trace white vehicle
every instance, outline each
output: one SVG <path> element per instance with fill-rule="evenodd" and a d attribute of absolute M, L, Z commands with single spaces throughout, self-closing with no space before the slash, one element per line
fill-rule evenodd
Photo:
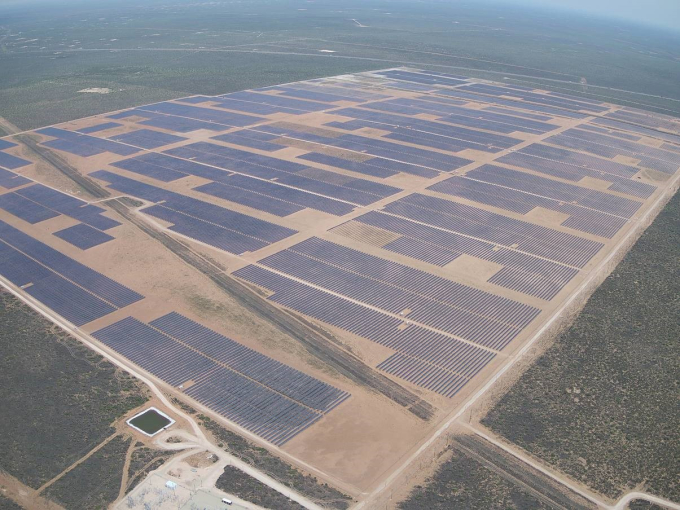
<path fill-rule="evenodd" d="M 222 498 L 221 502 L 227 505 L 232 505 L 232 501 L 231 500 L 226 498 Z"/>

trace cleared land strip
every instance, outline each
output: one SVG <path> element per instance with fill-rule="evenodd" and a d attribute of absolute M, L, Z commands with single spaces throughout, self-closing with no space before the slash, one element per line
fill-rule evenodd
<path fill-rule="evenodd" d="M 510 482 L 521 487 L 551 507 L 561 509 L 591 509 L 595 507 L 593 503 L 560 482 L 554 480 L 527 464 L 503 451 L 479 436 L 465 435 L 456 435 L 453 440 L 453 447 L 478 461 Z"/>
<path fill-rule="evenodd" d="M 8 500 L 13 501 L 20 505 L 19 508 L 37 508 L 47 510 L 64 510 L 64 508 L 51 500 L 42 497 L 37 490 L 26 485 L 16 478 L 1 470 L 0 471 L 0 496 L 4 496 Z M 2 505 L 3 501 L 0 498 L 0 507 L 4 508 Z"/>

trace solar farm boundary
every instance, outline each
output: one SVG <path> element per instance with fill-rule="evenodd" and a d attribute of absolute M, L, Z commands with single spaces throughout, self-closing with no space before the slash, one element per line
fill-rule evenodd
<path fill-rule="evenodd" d="M 395 70 L 412 71 L 425 73 L 428 71 L 422 69 L 410 67 L 410 65 L 421 66 L 430 66 L 473 71 L 478 72 L 480 69 L 458 66 L 440 65 L 417 62 L 406 62 L 378 59 L 345 56 L 345 58 L 355 58 L 376 61 L 382 61 L 396 63 L 401 65 L 394 67 L 379 69 L 355 74 L 362 75 L 369 75 L 369 73 L 376 73 Z M 158 102 L 158 101 L 142 105 L 131 106 L 116 110 L 100 113 L 77 119 L 75 120 L 86 120 L 95 118 L 105 114 L 108 115 L 119 113 L 135 108 L 140 108 L 149 106 Z M 18 135 L 29 134 L 38 129 L 42 129 L 50 127 L 56 127 L 65 123 L 63 122 L 58 123 L 16 132 L 0 136 L 0 140 Z M 539 79 L 579 85 L 579 83 L 571 82 L 565 82 L 561 80 L 550 80 L 546 78 L 539 78 L 534 76 L 509 73 L 505 73 L 497 71 L 483 71 L 485 72 L 507 76 L 516 76 L 524 78 L 537 78 Z M 327 76 L 318 79 L 347 79 L 348 74 Z M 200 96 L 200 94 L 194 94 L 190 96 L 184 96 L 172 99 L 168 99 L 165 101 L 175 101 Z M 647 95 L 647 94 L 608 87 L 598 87 L 636 94 Z M 469 78 L 480 82 L 497 83 L 502 85 L 502 82 L 495 82 L 478 78 Z M 299 80 L 294 82 L 289 82 L 272 85 L 273 86 L 281 86 L 292 85 L 299 82 Z M 324 57 L 324 55 L 314 54 L 302 54 L 306 56 Z M 70 52 L 85 51 L 85 49 L 77 50 L 67 49 L 62 51 Z M 610 103 L 618 109 L 625 107 L 616 103 Z M 480 96 L 489 98 L 489 102 L 493 102 L 491 96 Z M 93 51 L 105 51 L 110 52 L 111 50 L 102 49 Z M 281 54 L 277 52 L 260 52 L 266 53 Z M 657 108 L 659 108 L 653 105 L 642 105 Z M 680 114 L 680 112 L 669 110 L 676 114 Z M 638 125 L 631 122 L 625 122 L 632 125 Z M 336 59 L 344 56 L 335 55 Z M 252 51 L 242 51 L 245 53 L 252 53 Z M 597 87 L 597 86 L 589 84 L 589 87 Z M 522 103 L 518 102 L 520 109 Z M 597 117 L 604 117 L 599 115 L 594 115 Z M 332 55 L 325 55 L 326 58 Z M 666 133 L 657 129 L 661 133 Z M 195 50 L 185 50 L 188 51 L 197 51 Z M 178 52 L 183 49 L 177 49 Z"/>
<path fill-rule="evenodd" d="M 680 181 L 680 172 L 678 172 L 666 188 L 634 223 L 634 227 L 627 232 L 610 251 L 606 257 L 598 263 L 596 267 L 590 270 L 587 277 L 563 304 L 558 307 L 541 327 L 516 353 L 506 358 L 506 362 L 472 395 L 458 408 L 449 415 L 437 430 L 412 453 L 382 482 L 363 500 L 353 507 L 354 510 L 373 507 L 367 505 L 378 504 L 381 496 L 414 462 L 447 433 L 448 429 L 489 392 L 496 389 L 495 385 L 506 374 L 520 362 L 530 362 L 534 360 L 524 358 L 536 342 L 551 334 L 557 329 L 565 326 L 559 322 L 565 315 L 570 323 L 570 316 L 578 313 L 587 299 L 620 261 L 665 205 L 677 191 Z"/>
<path fill-rule="evenodd" d="M 171 402 L 166 395 L 154 381 L 155 376 L 148 376 L 135 365 L 108 348 L 102 348 L 100 343 L 80 328 L 63 319 L 37 300 L 26 294 L 0 275 L 0 285 L 8 292 L 42 316 L 121 369 L 129 373 L 146 385 L 163 404 L 174 413 L 187 421 L 192 429 L 197 450 L 202 451 L 207 449 L 219 457 L 227 457 L 230 464 L 275 490 L 310 510 L 323 510 L 323 508 L 299 493 L 277 481 L 265 473 L 211 443 L 193 417 Z M 340 487 L 347 488 L 346 484 L 336 480 L 331 476 L 299 460 L 228 420 L 219 417 L 223 423 L 236 430 L 251 441 L 275 451 L 281 456 L 296 464 L 303 466 L 305 469 L 331 481 Z M 217 415 L 196 401 L 188 401 L 193 407 L 197 407 L 206 414 Z M 350 492 L 356 493 L 356 489 Z M 167 385 L 161 381 L 160 384 Z"/>
<path fill-rule="evenodd" d="M 487 162 L 493 162 L 497 159 L 511 152 L 519 151 L 529 145 L 542 141 L 546 138 L 562 133 L 568 129 L 574 127 L 578 127 L 579 125 L 588 123 L 596 117 L 600 117 L 600 115 L 589 115 L 591 116 L 581 119 L 576 119 L 572 122 L 570 122 L 568 127 L 556 125 L 556 128 L 546 133 L 539 135 L 529 141 L 522 141 L 511 148 L 503 150 L 497 153 L 492 155 L 484 162 L 473 162 L 459 169 L 455 172 L 441 172 L 437 179 L 441 179 L 441 174 L 446 175 L 454 175 L 463 170 L 467 171 L 478 168 L 478 167 Z M 367 209 L 371 206 L 363 206 L 317 193 L 281 183 L 277 183 L 275 184 L 327 198 L 331 198 L 354 206 L 358 208 L 365 208 Z M 176 156 L 170 156 L 157 149 L 144 149 L 140 149 L 146 153 L 154 153 L 176 158 L 191 162 L 194 162 L 192 160 Z M 265 120 L 261 122 L 253 124 L 251 129 L 258 132 L 263 132 L 257 130 L 257 126 L 268 125 L 272 123 L 271 121 Z M 235 170 L 234 173 L 258 180 L 269 182 L 271 181 L 263 178 L 255 177 L 251 175 L 243 174 Z M 320 111 L 321 114 L 331 110 L 344 107 L 333 105 L 328 108 Z M 307 142 L 305 140 L 296 138 L 285 135 L 281 137 Z M 371 72 L 376 73 L 392 70 L 396 70 L 400 68 L 397 68 L 382 70 Z M 139 149 L 137 146 L 121 142 L 117 142 L 134 148 Z M 189 119 L 192 118 L 170 114 L 163 114 L 166 115 Z M 222 168 L 207 164 L 201 163 L 211 167 L 225 171 Z M 321 145 L 323 147 L 333 147 L 315 142 L 308 142 Z M 291 83 L 279 85 L 281 86 L 290 85 L 299 82 L 291 82 Z M 107 139 L 94 134 L 92 136 L 102 139 Z M 370 100 L 364 100 L 360 103 L 371 102 Z M 121 112 L 129 110 L 129 109 L 118 110 L 117 112 Z M 352 152 L 364 154 L 356 151 L 349 150 Z M 439 181 L 437 180 L 430 184 L 435 184 Z M 416 164 L 416 166 L 424 167 L 425 166 Z M 378 100 L 378 102 L 388 100 L 386 99 L 382 100 Z M 490 95 L 489 100 L 494 99 Z M 198 97 L 196 95 L 187 97 Z M 114 113 L 110 111 L 107 115 Z M 338 78 L 346 75 L 340 75 Z M 261 94 L 266 97 L 267 94 Z M 384 158 L 388 159 L 392 160 L 392 158 Z M 136 107 L 142 109 L 143 107 Z M 155 102 L 150 105 L 156 104 Z M 609 110 L 611 112 L 611 106 Z M 417 132 L 419 130 L 413 130 Z M 98 115 L 92 116 L 97 117 Z M 233 126 L 228 127 L 233 128 Z"/>

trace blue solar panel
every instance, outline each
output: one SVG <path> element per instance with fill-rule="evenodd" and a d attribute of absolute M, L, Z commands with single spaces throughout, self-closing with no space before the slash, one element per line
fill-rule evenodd
<path fill-rule="evenodd" d="M 172 230 L 233 253 L 240 253 L 257 249 L 295 234 L 295 230 L 284 227 L 180 194 L 172 192 L 101 170 L 90 175 L 110 183 L 110 187 L 119 191 L 154 202 L 162 202 L 162 207 L 153 207 L 144 209 L 145 213 L 153 215 L 175 224 Z"/>
<path fill-rule="evenodd" d="M 35 283 L 55 273 L 36 262 L 26 256 L 5 243 L 0 242 L 0 274 L 14 284 L 18 286 L 22 287 L 30 283 Z"/>
<path fill-rule="evenodd" d="M 276 178 L 276 182 L 328 197 L 363 205 L 372 203 L 388 195 L 400 191 L 400 189 L 359 179 L 346 178 L 341 184 L 335 184 L 337 178 L 345 176 L 306 167 L 300 164 L 208 143 L 199 143 L 167 151 L 170 155 L 193 160 L 251 176 L 266 179 Z M 227 183 L 224 172 L 210 172 L 203 168 L 187 165 L 188 171 L 216 181 Z M 290 193 L 280 189 L 277 193 Z"/>
<path fill-rule="evenodd" d="M 138 108 L 139 110 L 174 116 L 221 124 L 226 126 L 243 127 L 263 120 L 259 117 L 248 115 L 232 113 L 213 109 L 167 102 L 162 102 Z"/>
<path fill-rule="evenodd" d="M 105 123 L 97 124 L 95 125 L 79 129 L 78 132 L 87 134 L 97 132 L 114 128 L 122 126 L 122 124 L 114 122 L 107 122 Z"/>
<path fill-rule="evenodd" d="M 311 112 L 320 111 L 328 108 L 328 105 L 322 104 L 315 102 L 289 98 L 276 95 L 264 94 L 248 91 L 241 91 L 220 96 L 225 99 L 232 99 L 270 105 L 288 109 L 292 109 L 307 112 Z"/>
<path fill-rule="evenodd" d="M 160 132 L 147 129 L 138 130 L 111 137 L 112 140 L 147 149 L 153 149 L 186 140 L 187 138 Z"/>
<path fill-rule="evenodd" d="M 54 235 L 81 249 L 86 250 L 93 247 L 114 239 L 113 237 L 107 234 L 89 226 L 81 223 L 71 227 L 55 232 Z"/>
<path fill-rule="evenodd" d="M 158 115 L 140 123 L 143 125 L 152 126 L 177 132 L 184 133 L 202 129 L 218 132 L 228 129 L 232 126 L 210 122 L 168 115 Z"/>
<path fill-rule="evenodd" d="M 82 287 L 117 307 L 121 308 L 142 299 L 141 295 L 55 250 L 41 242 L 27 235 L 4 222 L 0 221 L 0 239 L 29 256 Z"/>
<path fill-rule="evenodd" d="M 175 101 L 178 101 L 183 103 L 194 104 L 198 104 L 220 100 L 218 97 L 210 96 L 205 96 L 199 95 L 197 96 L 193 96 L 185 98 L 176 99 Z"/>
<path fill-rule="evenodd" d="M 283 92 L 285 96 L 303 99 L 328 103 L 332 103 L 340 101 L 347 101 L 358 102 L 358 99 L 345 95 L 339 95 L 321 91 L 309 90 L 302 90 L 286 86 L 280 86 L 275 89 Z"/>
<path fill-rule="evenodd" d="M 84 155 L 89 151 L 97 151 L 92 153 L 95 154 L 106 152 L 111 152 L 123 156 L 127 156 L 138 152 L 138 149 L 112 141 L 95 137 L 85 134 L 80 134 L 58 128 L 50 127 L 37 130 L 36 133 L 56 138 L 66 143 L 59 144 L 51 143 L 43 143 L 43 145 L 68 151 L 77 154 L 80 152 Z"/>
<path fill-rule="evenodd" d="M 102 215 L 106 210 L 89 204 L 74 197 L 39 184 L 38 184 L 15 191 L 16 193 L 30 200 L 60 213 L 74 218 L 84 223 L 101 230 L 106 230 L 120 225 L 120 223 Z"/>
<path fill-rule="evenodd" d="M 258 102 L 246 101 L 229 98 L 218 97 L 214 99 L 219 103 L 214 107 L 252 114 L 263 115 L 269 115 L 279 113 L 283 113 L 297 115 L 308 113 L 307 110 L 303 110 L 295 108 L 290 108 L 269 104 L 265 104 Z"/>
<path fill-rule="evenodd" d="M 333 113 L 374 123 L 374 127 L 391 131 L 398 130 L 402 132 L 411 131 L 412 136 L 428 136 L 437 135 L 449 138 L 451 143 L 457 142 L 464 147 L 482 150 L 510 148 L 520 142 L 518 139 L 502 135 L 482 132 L 471 129 L 449 125 L 439 122 L 375 111 L 370 111 L 357 108 L 348 108 L 335 111 Z M 373 107 L 369 104 L 361 108 Z M 374 103 L 378 106 L 383 103 Z M 386 128 L 382 125 L 391 126 Z"/>
<path fill-rule="evenodd" d="M 391 170 L 375 165 L 375 158 L 362 162 L 348 160 L 343 158 L 317 153 L 309 153 L 296 157 L 306 160 L 322 164 L 376 177 L 385 178 L 395 175 L 400 172 Z M 433 176 L 438 175 L 438 172 L 432 172 Z"/>
<path fill-rule="evenodd" d="M 275 292 L 269 299 L 280 304 L 319 320 L 368 339 L 379 344 L 428 363 L 436 370 L 446 370 L 449 374 L 462 376 L 468 380 L 475 375 L 489 362 L 495 357 L 494 353 L 459 341 L 451 337 L 414 325 L 407 326 L 402 320 L 363 306 L 284 277 L 259 267 L 251 265 L 234 272 L 235 276 Z"/>
<path fill-rule="evenodd" d="M 464 90 L 495 96 L 509 96 L 521 98 L 523 100 L 555 107 L 574 110 L 585 110 L 600 113 L 605 113 L 610 107 L 593 104 L 591 101 L 582 101 L 578 99 L 568 99 L 527 91 L 522 91 L 514 88 L 478 83 L 473 83 L 464 87 Z"/>
<path fill-rule="evenodd" d="M 268 198 L 291 204 L 300 209 L 309 208 L 318 210 L 340 216 L 348 213 L 355 209 L 353 205 L 330 199 L 325 197 L 304 192 L 296 189 L 265 181 L 253 179 L 237 175 L 234 175 L 224 180 L 220 183 L 236 187 L 256 193 Z M 216 191 L 223 192 L 219 187 L 214 187 L 210 185 L 206 185 L 195 189 L 211 194 Z"/>
<path fill-rule="evenodd" d="M 443 229 L 509 247 L 518 244 L 520 250 L 542 257 L 581 268 L 602 248 L 603 244 L 559 231 L 466 205 L 434 197 L 417 194 L 413 194 L 385 206 L 384 211 L 428 225 L 439 227 L 439 232 Z M 383 222 L 392 221 L 391 216 L 376 213 L 369 213 L 362 218 L 370 215 L 379 214 Z M 395 227 L 391 225 L 386 230 L 390 230 Z M 374 225 L 383 228 L 381 224 Z M 434 235 L 434 231 L 428 235 Z"/>
<path fill-rule="evenodd" d="M 348 393 L 341 391 L 237 343 L 174 312 L 153 321 L 150 326 L 130 317 L 92 333 L 98 340 L 169 384 L 179 386 L 191 380 L 192 384 L 185 393 L 209 408 L 250 431 L 277 445 L 281 445 L 308 427 L 349 397 Z"/>
<path fill-rule="evenodd" d="M 151 326 L 226 365 L 232 369 L 267 387 L 318 411 L 324 412 L 335 405 L 340 398 L 346 398 L 347 394 L 258 352 L 248 348 L 177 313 L 173 312 L 150 322 Z"/>
<path fill-rule="evenodd" d="M 112 166 L 145 176 L 164 182 L 170 182 L 185 177 L 187 174 L 175 171 L 175 170 L 143 161 L 137 158 L 119 161 L 111 164 Z"/>
<path fill-rule="evenodd" d="M 188 215 L 160 206 L 154 206 L 143 210 L 144 213 L 174 224 L 170 230 L 231 253 L 238 254 L 251 251 L 255 251 L 268 245 L 268 243 L 249 237 L 238 232 L 220 227 L 216 225 L 195 219 Z"/>
<path fill-rule="evenodd" d="M 58 139 L 42 142 L 42 145 L 47 147 L 83 157 L 87 157 L 103 153 L 102 149 L 96 147 L 79 144 L 69 141 Z"/>
<path fill-rule="evenodd" d="M 376 74 L 392 79 L 431 85 L 438 85 L 455 86 L 463 84 L 467 82 L 467 79 L 463 77 L 445 76 L 437 76 L 426 74 L 427 72 L 420 73 L 398 70 L 391 70 L 385 71 L 376 72 Z"/>
<path fill-rule="evenodd" d="M 214 182 L 194 188 L 194 190 L 260 210 L 279 216 L 284 217 L 304 209 L 306 207 L 297 205 L 265 195 L 257 193 L 235 186 L 231 186 Z"/>
<path fill-rule="evenodd" d="M 282 149 L 285 146 L 268 141 L 276 138 L 276 136 L 270 134 L 247 130 L 244 130 L 213 137 L 213 139 L 233 144 L 270 152 Z"/>
<path fill-rule="evenodd" d="M 7 189 L 11 189 L 33 182 L 28 179 L 22 176 L 16 174 L 7 170 L 0 168 L 0 186 L 1 186 Z"/>
<path fill-rule="evenodd" d="M 422 92 L 429 92 L 438 90 L 436 87 L 416 83 L 402 82 L 398 82 L 385 82 L 384 86 L 395 89 L 407 90 L 411 91 Z"/>
<path fill-rule="evenodd" d="M 7 169 L 12 170 L 26 166 L 32 164 L 32 162 L 0 151 L 0 167 Z"/>
<path fill-rule="evenodd" d="M 60 215 L 55 212 L 14 193 L 0 195 L 0 208 L 32 224 L 37 223 Z"/>
<path fill-rule="evenodd" d="M 114 307 L 86 291 L 57 275 L 53 274 L 25 289 L 26 292 L 77 326 L 81 326 L 115 311 Z"/>
<path fill-rule="evenodd" d="M 289 89 L 302 90 L 325 93 L 348 98 L 348 100 L 363 101 L 385 99 L 391 96 L 368 91 L 357 88 L 352 88 L 344 86 L 336 86 L 324 84 L 319 84 L 313 80 L 302 82 L 298 82 L 285 86 Z M 271 87 L 266 87 L 258 90 L 266 90 L 277 89 L 281 86 L 275 86 Z"/>
<path fill-rule="evenodd" d="M 0 274 L 16 285 L 22 287 L 29 294 L 74 324 L 80 326 L 114 311 L 114 307 L 97 297 L 51 271 L 22 253 L 4 243 L 0 242 Z"/>
<path fill-rule="evenodd" d="M 17 144 L 6 140 L 0 139 L 0 151 L 13 147 L 15 147 L 18 145 Z"/>
<path fill-rule="evenodd" d="M 486 107 L 483 111 L 498 113 L 506 115 L 529 119 L 540 121 L 548 121 L 554 118 L 546 115 L 535 114 L 519 111 L 501 107 Z"/>
<path fill-rule="evenodd" d="M 515 100 L 497 97 L 491 97 L 475 93 L 466 87 L 453 90 L 440 90 L 439 93 L 444 95 L 476 102 L 505 106 L 515 109 L 527 110 L 533 112 L 537 112 L 546 113 L 551 115 L 571 118 L 584 119 L 588 116 L 585 114 L 563 109 L 557 107 L 542 105 Z"/>

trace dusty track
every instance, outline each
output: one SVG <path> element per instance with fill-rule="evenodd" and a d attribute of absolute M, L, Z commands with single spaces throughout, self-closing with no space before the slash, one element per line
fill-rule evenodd
<path fill-rule="evenodd" d="M 560 482 L 555 480 L 502 450 L 478 435 L 459 435 L 454 438 L 452 444 L 454 449 L 474 459 L 513 484 L 521 487 L 551 508 L 583 510 L 592 509 L 595 505 Z"/>

